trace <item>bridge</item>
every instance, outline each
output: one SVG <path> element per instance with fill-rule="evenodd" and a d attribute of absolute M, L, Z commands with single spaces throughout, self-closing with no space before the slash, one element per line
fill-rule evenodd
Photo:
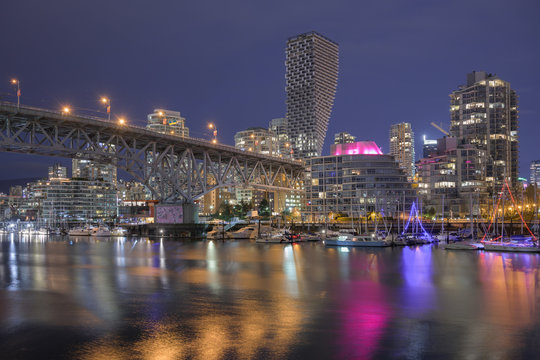
<path fill-rule="evenodd" d="M 72 115 L 50 110 L 14 104 L 7 102 L 0 102 L 0 151 L 86 159 L 105 164 L 111 164 L 123 170 L 145 185 L 160 203 L 188 204 L 217 188 L 244 186 L 260 189 L 289 191 L 300 188 L 304 169 L 302 162 L 294 160 L 243 151 L 227 145 L 215 144 L 205 140 L 157 133 L 142 127 L 118 123 L 95 117 Z"/>

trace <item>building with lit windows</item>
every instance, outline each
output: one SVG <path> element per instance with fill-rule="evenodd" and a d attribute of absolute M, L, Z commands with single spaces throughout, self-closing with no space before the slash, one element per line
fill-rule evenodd
<path fill-rule="evenodd" d="M 55 165 L 49 167 L 48 170 L 48 177 L 49 179 L 58 178 L 67 178 L 67 167 L 65 167 L 59 164 L 53 164 Z"/>
<path fill-rule="evenodd" d="M 413 180 L 415 173 L 415 168 L 414 164 L 415 162 L 414 135 L 411 124 L 405 122 L 392 125 L 390 129 L 390 154 L 394 156 L 399 165 L 405 172 L 409 181 Z"/>
<path fill-rule="evenodd" d="M 434 156 L 437 152 L 437 140 L 433 140 L 427 139 L 425 135 L 424 134 L 423 141 L 423 145 L 422 149 L 423 151 L 423 155 L 422 153 L 423 158 L 428 158 Z"/>
<path fill-rule="evenodd" d="M 518 102 L 516 92 L 511 88 L 509 83 L 492 74 L 474 71 L 467 75 L 467 82 L 450 94 L 450 113 L 451 119 L 450 134 L 458 139 L 458 145 L 469 144 L 485 152 L 487 162 L 485 169 L 485 179 L 488 185 L 488 189 L 492 194 L 500 190 L 506 176 L 510 186 L 517 186 L 518 168 Z"/>
<path fill-rule="evenodd" d="M 112 183 L 100 180 L 76 178 L 71 179 L 63 178 L 50 178 L 52 179 L 42 180 L 29 184 L 31 191 L 31 197 L 34 202 L 38 204 L 39 219 L 49 226 L 55 226 L 59 224 L 67 224 L 75 222 L 100 221 L 113 221 L 117 214 L 117 196 L 115 187 Z"/>
<path fill-rule="evenodd" d="M 291 148 L 288 136 L 288 123 L 287 118 L 275 118 L 270 121 L 269 126 L 269 130 L 277 137 L 279 152 L 282 156 L 289 156 L 290 154 Z"/>
<path fill-rule="evenodd" d="M 78 159 L 74 158 L 76 159 L 72 159 L 72 178 L 92 180 L 99 180 L 111 183 L 113 187 L 116 186 L 117 178 L 117 169 L 114 165 L 99 163 L 92 160 L 82 159 Z"/>
<path fill-rule="evenodd" d="M 154 113 L 148 114 L 147 119 L 147 129 L 160 133 L 184 137 L 189 137 L 189 129 L 185 125 L 185 118 L 181 116 L 180 112 L 162 109 L 155 109 Z"/>
<path fill-rule="evenodd" d="M 286 102 L 287 110 L 286 116 L 288 123 L 288 136 L 291 143 L 294 157 L 299 159 L 312 157 L 321 155 L 335 96 L 337 85 L 339 61 L 338 44 L 316 32 L 311 32 L 288 38 L 286 52 L 286 90 L 287 98 Z"/>
<path fill-rule="evenodd" d="M 332 155 L 312 158 L 306 160 L 306 169 L 307 173 L 305 182 L 306 196 L 306 208 L 304 212 L 307 220 L 315 222 L 325 222 L 330 213 L 341 213 L 351 217 L 367 216 L 374 211 L 389 216 L 396 216 L 404 210 L 408 211 L 416 197 L 416 193 L 403 170 L 391 155 L 384 155 L 373 142 L 358 142 L 351 144 L 347 144 L 351 149 L 333 148 Z"/>
<path fill-rule="evenodd" d="M 334 144 L 343 144 L 352 143 L 356 142 L 356 136 L 354 136 L 346 132 L 341 132 L 334 135 Z"/>
<path fill-rule="evenodd" d="M 242 150 L 247 151 L 255 152 L 267 155 L 275 156 L 279 156 L 279 147 L 278 138 L 276 134 L 265 128 L 259 127 L 254 127 L 241 131 L 237 132 L 234 137 L 235 141 L 235 147 Z"/>
<path fill-rule="evenodd" d="M 540 160 L 536 160 L 531 162 L 530 167 L 530 183 L 531 185 L 536 184 L 536 186 L 540 186 Z"/>
<path fill-rule="evenodd" d="M 487 185 L 484 179 L 484 175 L 486 163 L 484 150 L 478 150 L 475 146 L 468 144 L 459 144 L 455 137 L 444 137 L 437 140 L 437 148 L 435 152 L 431 152 L 429 157 L 422 158 L 417 162 L 418 188 L 418 194 L 422 202 L 424 212 L 429 211 L 442 216 L 444 202 L 444 217 L 467 217 L 471 212 L 471 203 L 473 215 L 478 215 L 480 206 L 484 205 L 488 196 Z"/>

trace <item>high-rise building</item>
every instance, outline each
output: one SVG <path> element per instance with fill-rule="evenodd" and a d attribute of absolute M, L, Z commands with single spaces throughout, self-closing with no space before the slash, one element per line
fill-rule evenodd
<path fill-rule="evenodd" d="M 506 178 L 510 186 L 516 186 L 518 174 L 518 124 L 517 95 L 507 82 L 494 75 L 483 72 L 474 72 L 467 74 L 467 82 L 450 94 L 450 106 L 451 122 L 450 133 L 458 139 L 458 143 L 472 145 L 486 152 L 485 179 L 488 185 L 488 190 L 492 193 L 499 191 Z"/>
<path fill-rule="evenodd" d="M 279 156 L 279 145 L 277 135 L 266 128 L 258 127 L 253 127 L 242 131 L 237 132 L 234 137 L 235 141 L 235 147 L 242 150 L 255 152 L 267 155 Z"/>
<path fill-rule="evenodd" d="M 413 180 L 415 173 L 415 168 L 414 164 L 415 160 L 414 137 L 414 134 L 410 123 L 404 123 L 393 124 L 390 129 L 390 154 L 394 156 L 399 165 L 405 172 L 409 181 Z"/>
<path fill-rule="evenodd" d="M 307 158 L 321 155 L 335 96 L 337 86 L 339 62 L 338 44 L 316 32 L 311 32 L 289 38 L 287 42 L 286 55 L 286 79 L 288 134 L 292 147 L 294 158 Z"/>
<path fill-rule="evenodd" d="M 48 170 L 48 178 L 51 179 L 63 178 L 67 178 L 67 167 L 65 167 L 59 164 L 53 164 L 55 165 L 49 167 Z"/>
<path fill-rule="evenodd" d="M 112 184 L 116 187 L 117 177 L 117 168 L 113 165 L 98 163 L 94 161 L 85 159 L 76 159 L 72 159 L 72 177 L 74 178 L 92 180 L 101 180 Z"/>
<path fill-rule="evenodd" d="M 425 212 L 432 210 L 434 214 L 442 214 L 444 205 L 444 217 L 465 217 L 471 214 L 478 215 L 478 209 L 486 203 L 488 193 L 484 179 L 485 167 L 485 150 L 480 150 L 469 144 L 458 144 L 456 137 L 444 137 L 437 140 L 437 146 L 436 151 L 430 152 L 429 156 L 421 159 L 417 162 L 418 194 L 421 199 Z"/>
<path fill-rule="evenodd" d="M 180 112 L 162 109 L 154 109 L 154 113 L 148 114 L 147 119 L 147 129 L 157 132 L 167 134 L 184 137 L 189 137 L 189 129 L 185 125 L 185 118 L 181 116 Z"/>
<path fill-rule="evenodd" d="M 275 118 L 270 121 L 269 126 L 269 130 L 277 136 L 278 143 L 279 147 L 279 153 L 284 156 L 289 155 L 291 149 L 289 140 L 288 135 L 288 129 L 287 124 L 288 126 L 287 118 Z"/>
<path fill-rule="evenodd" d="M 433 156 L 437 153 L 437 140 L 433 140 L 427 139 L 425 135 L 424 134 L 423 141 L 423 155 L 422 153 L 423 158 L 429 158 Z"/>
<path fill-rule="evenodd" d="M 410 208 L 412 203 L 416 198 L 416 192 L 407 180 L 406 175 L 392 156 L 383 154 L 374 142 L 369 141 L 337 146 L 332 151 L 332 155 L 312 158 L 306 160 L 306 208 L 304 212 L 308 221 L 325 222 L 330 213 L 341 213 L 353 218 L 368 215 L 374 211 L 389 216 L 395 216 L 399 213 Z M 362 150 L 357 152 L 342 151 L 344 146 Z"/>
<path fill-rule="evenodd" d="M 352 143 L 356 142 L 356 136 L 354 136 L 346 132 L 341 132 L 334 135 L 334 144 L 343 144 Z"/>
<path fill-rule="evenodd" d="M 531 185 L 535 184 L 540 187 L 540 160 L 535 160 L 531 162 L 530 167 L 530 183 Z"/>

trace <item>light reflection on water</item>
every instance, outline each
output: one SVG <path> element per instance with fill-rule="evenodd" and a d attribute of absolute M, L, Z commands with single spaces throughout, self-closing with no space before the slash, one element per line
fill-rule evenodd
<path fill-rule="evenodd" d="M 116 359 L 142 359 L 309 358 L 498 358 L 535 357 L 539 332 L 539 276 L 540 256 L 532 254 L 445 251 L 432 246 L 380 249 L 326 248 L 321 244 L 258 244 L 247 241 L 230 242 L 212 241 L 181 242 L 141 239 L 51 238 L 7 235 L 0 238 L 0 315 L 0 350 L 5 358 L 35 358 L 46 352 L 51 358 Z"/>

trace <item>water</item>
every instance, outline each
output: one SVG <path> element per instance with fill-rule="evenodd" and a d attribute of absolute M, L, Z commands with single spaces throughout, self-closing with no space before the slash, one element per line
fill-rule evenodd
<path fill-rule="evenodd" d="M 195 241 L 191 242 L 134 240 L 52 239 L 2 236 L 0 240 L 0 314 L 0 358 L 13 359 L 239 359 L 365 359 L 373 358 L 502 359 L 538 358 L 540 353 L 539 284 L 540 255 L 445 250 L 433 246 L 369 249 L 325 248 L 321 243 L 289 244 L 258 244 L 251 242 Z"/>

